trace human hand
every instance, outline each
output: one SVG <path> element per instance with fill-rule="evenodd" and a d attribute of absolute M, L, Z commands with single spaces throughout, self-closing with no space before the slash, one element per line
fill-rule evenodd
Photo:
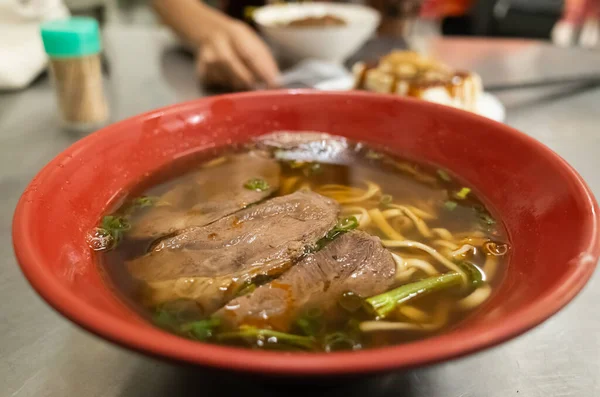
<path fill-rule="evenodd" d="M 269 87 L 276 87 L 279 75 L 279 71 L 276 63 L 268 47 L 256 33 L 248 26 L 240 22 L 227 20 L 205 37 L 198 52 L 196 66 L 197 73 L 205 84 L 218 86 L 240 90 L 247 90 L 259 83 L 264 83 Z"/>

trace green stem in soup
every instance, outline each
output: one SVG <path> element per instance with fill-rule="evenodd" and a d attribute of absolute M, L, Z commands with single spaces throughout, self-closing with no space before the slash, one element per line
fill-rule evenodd
<path fill-rule="evenodd" d="M 212 319 L 201 320 L 183 324 L 180 326 L 180 330 L 185 333 L 191 336 L 195 339 L 200 340 L 206 340 L 210 338 L 214 335 L 216 329 L 220 326 L 221 322 L 219 318 L 210 318 Z"/>
<path fill-rule="evenodd" d="M 462 275 L 457 272 L 451 272 L 439 276 L 435 276 L 404 285 L 379 295 L 368 298 L 365 301 L 371 310 L 380 318 L 386 317 L 391 312 L 399 305 L 413 299 L 433 292 L 451 287 L 456 285 L 460 285 L 462 280 Z"/>
<path fill-rule="evenodd" d="M 328 352 L 348 350 L 358 350 L 362 348 L 361 343 L 343 332 L 335 332 L 324 337 L 323 343 L 325 351 Z"/>
<path fill-rule="evenodd" d="M 267 343 L 274 344 L 285 344 L 309 350 L 314 350 L 316 347 L 316 343 L 314 338 L 306 336 L 302 336 L 285 333 L 268 329 L 261 329 L 249 326 L 242 326 L 238 329 L 239 330 L 221 333 L 215 336 L 218 341 L 224 341 L 240 339 L 262 340 Z"/>
<path fill-rule="evenodd" d="M 470 285 L 474 288 L 481 286 L 485 281 L 485 275 L 482 270 L 473 264 L 469 262 L 465 261 L 458 261 L 456 262 L 459 267 L 467 276 L 470 282 Z"/>

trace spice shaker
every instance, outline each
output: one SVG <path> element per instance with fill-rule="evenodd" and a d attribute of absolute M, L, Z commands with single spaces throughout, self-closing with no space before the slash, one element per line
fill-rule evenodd
<path fill-rule="evenodd" d="M 50 67 L 58 102 L 62 123 L 66 129 L 79 132 L 90 132 L 102 126 L 108 121 L 109 113 L 103 87 L 101 60 L 100 56 L 101 44 L 98 22 L 92 18 L 74 17 L 68 19 L 48 21 L 41 25 L 41 34 L 45 50 L 50 60 Z"/>

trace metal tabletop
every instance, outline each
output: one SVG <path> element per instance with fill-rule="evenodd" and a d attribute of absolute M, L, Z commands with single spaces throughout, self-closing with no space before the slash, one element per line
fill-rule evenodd
<path fill-rule="evenodd" d="M 597 309 L 600 301 L 600 276 L 597 272 L 582 294 L 563 311 L 527 334 L 500 346 L 465 358 L 421 369 L 384 375 L 358 381 L 347 379 L 341 383 L 316 386 L 307 379 L 305 387 L 285 388 L 281 385 L 244 378 L 217 377 L 203 369 L 184 367 L 145 357 L 119 348 L 81 330 L 50 309 L 32 290 L 19 271 L 12 252 L 10 226 L 14 207 L 25 186 L 40 168 L 77 138 L 62 131 L 56 123 L 53 92 L 47 78 L 41 78 L 31 87 L 21 92 L 0 94 L 0 317 L 0 395 L 15 397 L 36 396 L 134 397 L 240 395 L 251 392 L 266 395 L 286 394 L 295 395 L 449 397 L 522 397 L 600 396 L 600 316 Z M 204 95 L 195 82 L 191 57 L 174 49 L 168 35 L 154 28 L 129 28 L 110 26 L 104 31 L 110 70 L 107 86 L 115 120 L 157 107 Z M 600 134 L 598 130 L 600 90 L 577 87 L 555 87 L 551 90 L 504 93 L 499 97 L 507 107 L 509 124 L 542 141 L 562 156 L 580 172 L 600 198 Z M 486 83 L 512 82 L 535 78 L 594 72 L 600 68 L 600 53 L 555 48 L 538 42 L 522 41 L 447 39 L 433 38 L 420 43 L 451 64 L 479 71 Z M 370 45 L 373 53 L 379 47 L 376 42 Z"/>

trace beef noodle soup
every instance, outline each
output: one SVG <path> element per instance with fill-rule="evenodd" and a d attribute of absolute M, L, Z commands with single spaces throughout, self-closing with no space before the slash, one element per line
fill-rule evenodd
<path fill-rule="evenodd" d="M 316 351 L 354 350 L 403 343 L 447 331 L 483 305 L 501 280 L 509 249 L 506 233 L 468 186 L 446 170 L 406 161 L 345 139 L 317 133 L 275 133 L 244 146 L 232 147 L 173 165 L 145 182 L 112 213 L 105 216 L 89 236 L 90 246 L 96 251 L 107 279 L 140 314 L 168 332 L 199 341 L 261 349 Z"/>

